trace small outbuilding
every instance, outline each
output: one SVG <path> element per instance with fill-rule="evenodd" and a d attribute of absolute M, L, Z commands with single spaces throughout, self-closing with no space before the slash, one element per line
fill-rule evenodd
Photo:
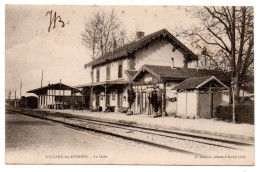
<path fill-rule="evenodd" d="M 50 84 L 47 86 L 31 90 L 26 93 L 33 93 L 37 95 L 38 97 L 38 108 L 45 109 L 60 109 L 75 108 L 80 109 L 78 108 L 83 108 L 85 104 L 85 98 L 82 94 L 80 90 L 62 83 L 58 83 L 54 84 Z"/>
<path fill-rule="evenodd" d="M 229 89 L 228 88 L 228 87 L 218 79 L 214 76 L 206 76 L 204 77 L 195 77 L 187 79 L 182 82 L 173 88 L 178 91 L 177 92 L 177 105 L 176 116 L 184 118 L 213 118 L 216 108 L 218 105 L 222 104 L 222 100 L 223 90 Z"/>

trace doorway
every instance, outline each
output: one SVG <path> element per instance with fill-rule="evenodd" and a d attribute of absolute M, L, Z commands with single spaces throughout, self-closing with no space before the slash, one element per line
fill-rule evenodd
<path fill-rule="evenodd" d="M 96 96 L 96 107 L 97 109 L 100 105 L 100 98 L 99 100 L 100 96 L 98 93 Z"/>
<path fill-rule="evenodd" d="M 124 90 L 120 89 L 118 91 L 118 100 L 117 98 L 118 102 L 117 100 L 118 108 L 121 108 L 123 105 L 123 91 Z"/>
<path fill-rule="evenodd" d="M 201 118 L 207 118 L 205 119 L 213 118 L 216 110 L 217 106 L 219 106 L 221 102 L 222 96 L 221 97 L 221 92 L 211 92 L 209 93 L 200 93 L 199 96 L 199 114 Z"/>
<path fill-rule="evenodd" d="M 211 118 L 211 110 L 210 105 L 211 101 L 210 94 L 208 93 L 200 93 L 199 96 L 199 114 L 200 118 Z"/>
<path fill-rule="evenodd" d="M 106 105 L 109 106 L 110 106 L 110 94 L 107 94 L 106 97 Z"/>
<path fill-rule="evenodd" d="M 146 113 L 147 105 L 147 93 L 146 92 L 142 92 L 142 114 L 145 114 Z"/>

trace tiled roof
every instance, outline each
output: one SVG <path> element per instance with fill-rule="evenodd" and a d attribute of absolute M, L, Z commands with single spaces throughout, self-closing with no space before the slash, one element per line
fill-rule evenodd
<path fill-rule="evenodd" d="M 184 80 L 188 78 L 197 77 L 214 76 L 226 84 L 230 83 L 229 76 L 224 73 L 223 71 L 219 70 L 202 69 L 190 68 L 172 68 L 169 66 L 165 66 L 149 65 L 145 65 L 134 75 L 133 79 L 134 81 L 139 79 L 138 78 L 142 75 L 142 73 L 144 70 L 149 72 L 156 76 L 157 77 L 163 80 Z"/>
<path fill-rule="evenodd" d="M 206 76 L 202 77 L 195 77 L 189 78 L 185 80 L 175 87 L 173 88 L 177 90 L 182 89 L 192 89 L 199 88 L 203 85 L 204 85 L 210 81 L 214 80 L 224 87 L 226 87 L 222 82 L 218 80 L 213 76 Z"/>
<path fill-rule="evenodd" d="M 188 48 L 183 44 L 169 32 L 165 29 L 163 29 L 143 37 L 137 41 L 134 41 L 118 48 L 114 49 L 113 52 L 111 51 L 90 62 L 86 64 L 85 63 L 85 68 L 91 66 L 93 66 L 104 63 L 111 60 L 124 56 L 128 56 L 127 55 L 132 53 L 138 49 L 141 48 L 152 41 L 162 36 L 164 37 L 168 37 L 172 42 L 174 44 L 178 47 L 182 49 L 190 55 L 188 60 L 190 61 L 199 59 L 198 58 L 197 55 L 196 55 Z"/>
<path fill-rule="evenodd" d="M 80 92 L 79 90 L 75 88 L 61 83 L 61 84 L 59 83 L 55 83 L 57 84 L 51 84 L 47 86 L 40 88 L 34 89 L 26 92 L 29 93 L 34 93 L 38 95 L 42 94 L 46 94 L 45 93 L 48 89 L 63 90 L 74 90 L 75 93 Z"/>

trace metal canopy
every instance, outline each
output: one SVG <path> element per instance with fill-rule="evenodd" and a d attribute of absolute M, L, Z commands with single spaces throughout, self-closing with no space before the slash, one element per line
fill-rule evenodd
<path fill-rule="evenodd" d="M 81 91 L 73 87 L 60 83 L 55 83 L 57 84 L 49 84 L 49 85 L 44 87 L 31 90 L 26 93 L 33 93 L 37 95 L 46 94 L 47 90 L 73 90 L 74 93 L 80 92 Z"/>
<path fill-rule="evenodd" d="M 122 80 L 116 80 L 112 81 L 109 81 L 94 83 L 87 84 L 76 86 L 76 88 L 91 87 L 99 86 L 103 86 L 108 85 L 106 86 L 113 85 L 127 85 L 131 82 L 128 81 Z"/>

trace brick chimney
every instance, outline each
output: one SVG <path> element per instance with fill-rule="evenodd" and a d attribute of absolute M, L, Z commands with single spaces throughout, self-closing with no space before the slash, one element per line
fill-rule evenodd
<path fill-rule="evenodd" d="M 174 61 L 174 57 L 171 58 L 172 63 L 171 68 L 175 68 Z"/>
<path fill-rule="evenodd" d="M 142 39 L 140 38 L 144 37 L 145 33 L 146 32 L 138 31 L 137 30 L 136 35 L 137 40 Z"/>

